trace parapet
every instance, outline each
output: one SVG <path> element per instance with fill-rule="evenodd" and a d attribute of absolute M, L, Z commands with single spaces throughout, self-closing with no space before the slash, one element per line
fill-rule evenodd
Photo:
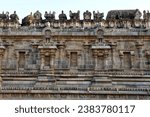
<path fill-rule="evenodd" d="M 139 9 L 134 9 L 136 10 L 110 10 L 107 15 L 105 20 L 104 17 L 104 13 L 100 13 L 98 10 L 97 12 L 93 11 L 93 13 L 87 10 L 83 13 L 83 19 L 80 19 L 80 11 L 75 12 L 69 11 L 69 17 L 71 18 L 67 18 L 67 15 L 66 15 L 63 10 L 58 16 L 58 19 L 55 18 L 55 11 L 51 12 L 46 11 L 44 15 L 44 20 L 41 12 L 37 10 L 35 13 L 31 13 L 23 18 L 21 23 L 19 22 L 19 18 L 15 10 L 13 14 L 9 15 L 9 12 L 4 13 L 0 14 L 0 28 L 10 28 L 29 27 L 42 28 L 49 27 L 58 29 L 59 28 L 63 29 L 66 28 L 79 28 L 83 29 L 88 28 L 95 28 L 99 27 L 104 28 L 120 28 L 131 29 L 136 28 L 145 29 L 149 29 L 150 25 L 150 14 L 148 10 L 147 13 L 144 9 L 143 14 L 143 18 L 141 18 L 142 14 Z"/>

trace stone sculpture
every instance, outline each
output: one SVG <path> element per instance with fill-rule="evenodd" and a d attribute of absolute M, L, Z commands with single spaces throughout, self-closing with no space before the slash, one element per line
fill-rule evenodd
<path fill-rule="evenodd" d="M 62 21 L 62 22 L 67 20 L 67 18 L 66 13 L 65 15 L 63 9 L 61 14 L 59 14 L 59 20 Z"/>
<path fill-rule="evenodd" d="M 90 21 L 91 19 L 91 11 L 90 13 L 87 9 L 86 12 L 83 13 L 83 16 L 85 21 Z"/>
<path fill-rule="evenodd" d="M 46 22 L 48 21 L 51 22 L 49 21 L 54 21 L 55 19 L 55 12 L 51 13 L 51 11 L 48 13 L 46 10 L 44 17 L 46 18 Z"/>
<path fill-rule="evenodd" d="M 100 13 L 98 10 L 97 13 L 94 11 L 93 12 L 93 17 L 94 21 L 101 21 L 103 19 L 104 15 L 104 13 Z"/>
<path fill-rule="evenodd" d="M 72 11 L 70 9 L 69 15 L 71 20 L 80 20 L 80 11 L 79 11 L 76 13 L 72 13 Z"/>
<path fill-rule="evenodd" d="M 142 15 L 140 11 L 137 9 L 135 10 L 113 10 L 109 11 L 107 15 L 106 20 L 119 19 L 140 19 L 141 15 Z"/>
<path fill-rule="evenodd" d="M 10 15 L 10 21 L 15 23 L 19 23 L 19 18 L 17 14 L 16 15 L 16 11 L 14 11 L 14 13 Z"/>

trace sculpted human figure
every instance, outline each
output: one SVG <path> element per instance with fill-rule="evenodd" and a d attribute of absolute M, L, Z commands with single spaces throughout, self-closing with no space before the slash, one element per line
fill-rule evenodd
<path fill-rule="evenodd" d="M 103 19 L 104 15 L 104 13 L 100 13 L 98 10 L 97 13 L 94 11 L 93 12 L 93 17 L 95 21 L 99 21 Z"/>
<path fill-rule="evenodd" d="M 147 14 L 145 10 L 143 12 L 143 19 L 147 19 Z"/>
<path fill-rule="evenodd" d="M 61 14 L 59 14 L 59 20 L 62 21 L 66 21 L 67 19 L 66 13 L 65 15 L 63 9 Z"/>
<path fill-rule="evenodd" d="M 19 18 L 17 14 L 16 15 L 16 11 L 14 11 L 14 13 L 10 15 L 10 19 L 12 22 L 19 23 Z"/>
<path fill-rule="evenodd" d="M 38 9 L 34 14 L 33 17 L 34 15 L 35 23 L 37 24 L 41 23 L 42 19 L 42 15 L 39 11 Z"/>
<path fill-rule="evenodd" d="M 5 15 L 4 10 L 1 15 L 0 13 L 0 21 L 3 21 L 5 24 L 9 19 L 9 12 L 5 12 L 7 13 Z"/>
<path fill-rule="evenodd" d="M 55 20 L 55 12 L 51 13 L 51 10 L 49 13 L 46 11 L 45 10 L 45 15 L 44 16 L 46 19 L 46 21 L 50 21 Z"/>
<path fill-rule="evenodd" d="M 34 18 L 32 14 L 32 13 L 31 11 L 30 15 L 26 16 L 28 17 L 29 25 L 33 24 L 34 22 Z"/>

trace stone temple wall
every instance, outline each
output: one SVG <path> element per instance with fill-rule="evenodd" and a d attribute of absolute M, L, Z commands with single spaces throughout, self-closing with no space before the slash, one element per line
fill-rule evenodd
<path fill-rule="evenodd" d="M 141 19 L 141 12 L 138 10 L 111 10 L 108 14 L 106 19 L 103 19 L 103 13 L 93 12 L 94 19 L 91 18 L 91 14 L 88 10 L 84 14 L 84 19 L 80 21 L 79 14 L 81 12 L 73 13 L 70 10 L 70 19 L 67 19 L 63 12 L 59 16 L 59 20 L 55 19 L 54 14 L 45 14 L 45 19 L 41 19 L 41 14 L 38 10 L 35 14 L 31 14 L 23 19 L 21 25 L 16 18 L 14 13 L 14 17 L 7 20 L 2 17 L 0 21 L 0 99 L 150 99 L 150 33 L 149 26 L 150 22 L 149 17 L 149 13 L 144 12 L 143 19 Z"/>

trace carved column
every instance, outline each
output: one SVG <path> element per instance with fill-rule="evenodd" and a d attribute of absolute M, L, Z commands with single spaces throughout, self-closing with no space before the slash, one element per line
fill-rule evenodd
<path fill-rule="evenodd" d="M 145 52 L 146 62 L 147 67 L 145 68 L 150 69 L 150 53 L 147 49 Z"/>
<path fill-rule="evenodd" d="M 88 67 L 86 65 L 90 66 L 88 65 L 89 63 L 89 49 L 91 45 L 89 44 L 87 43 L 89 42 L 85 42 L 84 45 L 84 53 L 85 51 L 84 56 L 84 61 L 83 61 L 86 68 Z M 82 64 L 83 64 L 83 63 L 82 62 Z M 88 63 L 88 64 L 87 65 L 87 63 Z"/>
<path fill-rule="evenodd" d="M 44 67 L 44 57 L 45 57 L 44 53 L 41 53 L 41 64 L 40 69 L 42 70 Z"/>
<path fill-rule="evenodd" d="M 0 90 L 2 86 L 2 76 L 1 78 L 2 72 L 2 60 L 4 53 L 5 47 L 1 45 L 0 48 Z"/>
<path fill-rule="evenodd" d="M 2 70 L 1 66 L 2 68 L 2 56 L 4 55 L 0 54 L 0 90 L 2 86 L 2 77 L 1 76 Z"/>
<path fill-rule="evenodd" d="M 113 42 L 111 44 L 111 59 L 112 65 L 112 69 L 114 69 L 114 60 L 115 56 L 114 58 L 115 51 L 117 44 Z"/>
<path fill-rule="evenodd" d="M 134 51 L 131 51 L 131 69 L 134 69 L 134 58 L 135 54 L 134 56 Z"/>
<path fill-rule="evenodd" d="M 142 69 L 143 69 L 143 55 L 142 51 L 143 49 L 142 48 L 144 44 L 142 43 L 144 42 L 137 42 L 136 45 L 138 52 L 139 62 L 138 60 L 139 64 L 139 68 Z"/>
<path fill-rule="evenodd" d="M 104 56 L 104 69 L 107 70 L 108 68 L 108 62 L 107 57 L 108 59 L 108 51 L 105 51 Z"/>
<path fill-rule="evenodd" d="M 15 51 L 15 55 L 16 63 L 16 69 L 18 72 L 19 68 L 19 52 L 17 51 Z"/>
<path fill-rule="evenodd" d="M 28 61 L 29 57 L 29 52 L 25 52 L 25 65 L 24 69 L 28 68 L 28 64 L 29 60 Z"/>
<path fill-rule="evenodd" d="M 51 69 L 54 69 L 55 57 L 55 51 L 53 49 L 50 54 L 51 59 L 50 63 Z"/>
<path fill-rule="evenodd" d="M 59 59 L 58 64 L 59 62 L 58 66 L 62 68 L 63 61 L 65 56 L 65 52 L 64 54 L 65 50 L 64 52 L 65 45 L 64 42 L 61 42 L 61 43 L 57 45 L 59 50 Z"/>
<path fill-rule="evenodd" d="M 38 44 L 34 42 L 32 45 L 33 49 L 33 64 L 36 64 L 37 60 L 36 62 L 36 57 L 38 46 Z"/>
<path fill-rule="evenodd" d="M 93 53 L 94 58 L 95 62 L 95 70 L 98 69 L 98 57 L 97 50 L 94 50 Z"/>
<path fill-rule="evenodd" d="M 120 52 L 119 57 L 120 55 L 120 69 L 124 69 L 124 58 L 123 60 L 124 55 L 123 57 L 123 52 Z"/>

